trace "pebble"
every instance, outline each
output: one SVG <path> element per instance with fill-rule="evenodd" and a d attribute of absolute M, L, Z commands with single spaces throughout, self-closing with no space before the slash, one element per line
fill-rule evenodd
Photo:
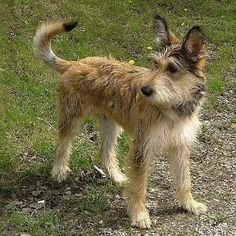
<path fill-rule="evenodd" d="M 41 191 L 34 191 L 33 190 L 32 195 L 36 197 L 40 195 Z"/>
<path fill-rule="evenodd" d="M 32 209 L 28 207 L 24 208 L 22 208 L 22 212 L 23 214 L 27 214 L 31 212 Z"/>
<path fill-rule="evenodd" d="M 30 207 L 35 209 L 38 210 L 44 207 L 46 205 L 43 203 L 34 203 L 30 204 Z"/>

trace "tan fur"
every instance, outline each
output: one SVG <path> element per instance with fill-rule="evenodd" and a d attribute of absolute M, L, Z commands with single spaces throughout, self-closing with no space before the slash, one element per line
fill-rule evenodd
<path fill-rule="evenodd" d="M 59 137 L 52 174 L 58 181 L 64 180 L 69 169 L 68 165 L 71 143 L 84 116 L 89 112 L 96 116 L 100 122 L 102 142 L 101 158 L 110 177 L 118 184 L 126 184 L 125 194 L 128 204 L 128 212 L 132 225 L 142 228 L 149 228 L 151 224 L 148 211 L 145 206 L 146 190 L 150 163 L 155 153 L 167 152 L 176 190 L 176 197 L 182 207 L 197 214 L 206 211 L 206 206 L 195 201 L 191 194 L 191 183 L 189 161 L 189 146 L 194 142 L 199 124 L 198 117 L 202 88 L 205 83 L 205 79 L 201 71 L 197 70 L 193 73 L 189 72 L 185 61 L 175 56 L 182 43 L 171 33 L 174 45 L 169 46 L 162 52 L 154 56 L 153 60 L 155 65 L 153 69 L 142 68 L 118 61 L 112 58 L 100 57 L 90 57 L 76 61 L 66 61 L 54 55 L 50 47 L 50 39 L 56 34 L 64 31 L 61 22 L 54 22 L 41 26 L 37 32 L 34 42 L 36 54 L 62 74 L 58 91 L 59 101 L 59 112 L 58 119 Z M 115 147 L 117 143 L 117 138 L 122 131 L 121 127 L 134 138 L 133 145 L 126 170 L 126 176 L 120 171 L 115 153 Z M 145 96 L 141 91 L 146 85 L 153 90 L 152 96 Z M 178 67 L 176 72 L 172 69 L 168 69 L 172 66 Z M 158 25 L 163 22 L 158 17 Z M 162 26 L 163 36 L 165 30 Z M 50 58 L 54 58 L 53 62 Z"/>

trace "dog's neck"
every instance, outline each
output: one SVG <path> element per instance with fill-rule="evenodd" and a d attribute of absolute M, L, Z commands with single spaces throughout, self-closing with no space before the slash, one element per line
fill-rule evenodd
<path fill-rule="evenodd" d="M 190 116 L 196 111 L 200 104 L 200 101 L 198 100 L 191 100 L 193 101 L 189 101 L 184 104 L 179 105 L 179 106 L 171 108 L 174 110 L 172 111 L 175 111 L 178 115 L 178 116 L 182 117 L 186 117 Z"/>

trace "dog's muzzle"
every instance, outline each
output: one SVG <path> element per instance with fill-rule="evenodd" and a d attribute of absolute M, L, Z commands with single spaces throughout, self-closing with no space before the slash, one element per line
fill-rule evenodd
<path fill-rule="evenodd" d="M 153 91 L 151 87 L 147 86 L 143 87 L 141 89 L 142 94 L 148 97 L 150 97 L 152 95 Z"/>

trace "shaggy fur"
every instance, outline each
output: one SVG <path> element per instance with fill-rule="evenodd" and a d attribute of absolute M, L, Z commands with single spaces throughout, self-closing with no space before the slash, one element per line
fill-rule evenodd
<path fill-rule="evenodd" d="M 60 72 L 61 78 L 58 91 L 59 103 L 59 111 L 58 120 L 59 136 L 52 174 L 59 182 L 64 180 L 69 169 L 68 164 L 72 139 L 76 136 L 78 128 L 87 112 L 94 114 L 98 119 L 101 127 L 102 145 L 101 157 L 105 168 L 110 177 L 117 183 L 126 185 L 125 193 L 128 204 L 128 212 L 132 225 L 142 228 L 149 228 L 151 224 L 148 211 L 145 205 L 146 189 L 150 163 L 155 153 L 166 152 L 168 157 L 176 191 L 176 197 L 180 206 L 193 213 L 198 214 L 206 211 L 206 206 L 194 200 L 191 193 L 191 185 L 189 155 L 189 147 L 194 142 L 199 124 L 198 115 L 205 88 L 205 78 L 202 71 L 205 65 L 206 54 L 201 30 L 198 26 L 191 28 L 184 38 L 180 40 L 169 30 L 166 22 L 161 16 L 156 16 L 154 22 L 160 47 L 160 51 L 153 54 L 151 69 L 134 66 L 116 60 L 112 58 L 100 57 L 90 57 L 76 61 L 67 61 L 56 56 L 51 49 L 51 39 L 59 33 L 71 30 L 77 23 L 50 22 L 41 25 L 37 31 L 34 40 L 34 52 L 51 67 Z M 133 137 L 133 144 L 125 175 L 120 170 L 116 159 L 115 148 L 118 136 L 122 132 L 122 128 Z"/>

